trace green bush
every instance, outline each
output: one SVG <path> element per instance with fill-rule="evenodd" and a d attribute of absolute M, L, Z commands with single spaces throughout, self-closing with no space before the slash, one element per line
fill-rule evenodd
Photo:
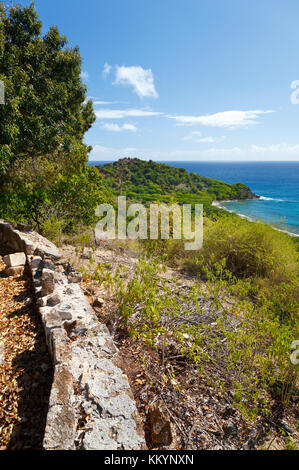
<path fill-rule="evenodd" d="M 43 223 L 41 227 L 41 233 L 47 238 L 55 243 L 59 246 L 60 245 L 63 234 L 63 228 L 65 224 L 64 220 L 59 220 L 54 217 L 52 217 L 52 218 L 45 221 Z"/>
<path fill-rule="evenodd" d="M 204 244 L 201 251 L 188 253 L 183 251 L 183 244 L 171 242 L 167 247 L 170 259 L 180 261 L 182 266 L 191 270 L 204 274 L 207 267 L 213 272 L 213 265 L 224 260 L 226 268 L 234 275 L 239 278 L 266 278 L 271 280 L 275 283 L 292 281 L 298 274 L 298 253 L 291 237 L 268 226 L 258 222 L 248 222 L 236 217 L 219 218 L 216 222 L 208 221 L 204 227 Z"/>
<path fill-rule="evenodd" d="M 95 215 L 95 209 L 97 205 L 108 200 L 109 196 L 103 185 L 102 179 L 95 168 L 89 168 L 84 162 L 76 171 L 66 162 L 55 162 L 54 156 L 47 159 L 41 158 L 35 165 L 35 171 L 26 163 L 16 166 L 14 176 L 0 188 L 0 217 L 16 222 L 30 223 L 38 231 L 47 233 L 47 228 L 54 220 L 59 221 L 63 232 L 70 232 L 75 230 L 78 225 L 95 225 L 97 219 Z"/>

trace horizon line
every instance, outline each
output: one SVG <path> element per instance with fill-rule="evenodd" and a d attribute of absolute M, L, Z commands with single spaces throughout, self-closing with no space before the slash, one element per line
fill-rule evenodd
<path fill-rule="evenodd" d="M 93 162 L 97 163 L 102 162 L 116 162 L 125 158 L 130 159 L 136 159 L 142 161 L 152 161 L 156 162 L 181 163 L 183 162 L 188 163 L 299 163 L 299 160 L 159 160 L 147 159 L 143 159 L 136 157 L 119 157 L 121 158 L 110 160 L 88 160 L 88 164 Z"/>

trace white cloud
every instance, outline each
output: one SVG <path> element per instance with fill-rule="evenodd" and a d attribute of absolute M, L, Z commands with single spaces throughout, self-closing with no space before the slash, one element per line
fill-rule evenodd
<path fill-rule="evenodd" d="M 82 71 L 80 75 L 81 79 L 84 80 L 88 81 L 89 77 L 89 73 L 86 71 Z"/>
<path fill-rule="evenodd" d="M 122 102 L 116 101 L 110 101 L 102 100 L 101 98 L 92 96 L 88 96 L 87 99 L 88 100 L 92 100 L 94 105 L 96 106 L 120 104 Z"/>
<path fill-rule="evenodd" d="M 95 111 L 96 117 L 99 119 L 122 119 L 128 117 L 147 117 L 161 115 L 164 113 L 150 111 L 139 109 L 126 109 L 122 110 L 106 109 L 103 109 Z"/>
<path fill-rule="evenodd" d="M 121 126 L 117 124 L 111 123 L 106 123 L 101 126 L 104 130 L 115 132 L 130 131 L 135 132 L 137 131 L 137 127 L 135 125 L 128 123 L 126 123 Z"/>
<path fill-rule="evenodd" d="M 118 148 L 106 147 L 99 145 L 94 145 L 90 158 L 91 161 L 113 161 L 123 157 L 135 157 L 146 160 L 165 161 L 257 161 L 299 161 L 299 144 L 295 145 L 289 145 L 284 143 L 266 146 L 261 146 L 253 145 L 246 147 L 217 148 L 215 147 L 207 149 L 188 150 L 182 149 L 170 149 L 162 151 L 145 148 Z"/>
<path fill-rule="evenodd" d="M 128 157 L 137 158 L 145 160 L 164 161 L 206 161 L 235 160 L 242 159 L 242 151 L 238 147 L 231 149 L 219 149 L 199 150 L 171 149 L 163 151 L 144 148 L 119 148 L 107 147 L 100 145 L 94 145 L 90 157 L 90 161 L 114 161 L 124 157 Z"/>
<path fill-rule="evenodd" d="M 206 126 L 235 129 L 234 128 L 246 127 L 256 123 L 259 116 L 265 114 L 271 113 L 275 112 L 271 110 L 265 111 L 261 110 L 243 111 L 234 110 L 230 111 L 221 112 L 214 114 L 210 115 L 194 116 L 174 116 L 168 115 L 167 117 L 174 120 L 180 124 L 185 125 L 200 124 Z"/>
<path fill-rule="evenodd" d="M 123 127 L 123 129 L 126 130 L 135 132 L 137 131 L 137 127 L 135 125 L 127 123 L 128 124 L 124 124 Z"/>
<path fill-rule="evenodd" d="M 106 63 L 105 62 L 102 74 L 104 79 L 107 78 L 110 73 L 112 69 L 112 66 L 110 64 Z"/>
<path fill-rule="evenodd" d="M 92 104 L 97 105 L 108 105 L 113 104 L 113 102 L 105 101 L 97 100 L 92 102 L 94 103 Z"/>
<path fill-rule="evenodd" d="M 182 139 L 184 140 L 192 140 L 197 138 L 201 138 L 202 134 L 200 131 L 196 131 L 192 132 L 187 135 Z"/>
<path fill-rule="evenodd" d="M 137 94 L 141 98 L 150 97 L 155 98 L 159 98 L 154 84 L 154 77 L 151 69 L 144 69 L 140 66 L 116 66 L 116 75 L 114 84 L 119 85 L 127 85 L 133 87 L 133 92 Z"/>
<path fill-rule="evenodd" d="M 281 144 L 277 144 L 266 146 L 262 146 L 254 145 L 256 144 L 251 145 L 251 150 L 253 153 L 260 154 L 284 154 L 289 156 L 293 155 L 294 156 L 298 156 L 299 158 L 299 144 L 295 145 L 289 145 L 285 143 L 279 143 Z"/>
<path fill-rule="evenodd" d="M 199 139 L 196 139 L 196 142 L 201 143 L 215 143 L 221 141 L 221 140 L 214 138 L 210 136 L 202 138 Z"/>
<path fill-rule="evenodd" d="M 222 136 L 218 138 L 212 137 L 213 136 L 202 137 L 202 133 L 199 131 L 194 131 L 184 137 L 183 140 L 188 141 L 194 141 L 198 143 L 215 143 L 224 141 L 227 138 L 224 136 Z"/>

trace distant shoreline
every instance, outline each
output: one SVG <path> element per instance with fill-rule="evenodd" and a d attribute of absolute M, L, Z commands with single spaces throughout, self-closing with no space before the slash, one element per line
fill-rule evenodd
<path fill-rule="evenodd" d="M 238 215 L 240 218 L 248 220 L 250 222 L 257 222 L 259 221 L 265 225 L 269 225 L 274 229 L 280 232 L 285 233 L 292 237 L 299 237 L 299 234 L 294 233 L 287 230 L 277 228 L 272 225 L 265 222 L 260 219 L 254 219 L 250 217 L 245 215 L 229 209 L 221 205 L 221 204 L 229 202 L 241 202 L 245 200 L 256 200 L 254 199 L 245 199 L 241 200 L 237 199 L 238 200 L 220 200 L 214 201 L 212 202 L 212 206 L 217 207 L 220 209 L 225 211 L 231 213 Z M 261 199 L 260 195 L 259 197 L 258 195 L 257 199 Z"/>

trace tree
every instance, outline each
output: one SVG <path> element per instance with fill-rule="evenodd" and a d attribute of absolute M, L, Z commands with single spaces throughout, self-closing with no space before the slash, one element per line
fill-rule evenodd
<path fill-rule="evenodd" d="M 89 225 L 95 222 L 95 207 L 109 197 L 97 170 L 87 165 L 89 148 L 83 141 L 84 135 L 96 119 L 91 101 L 86 100 L 87 90 L 81 79 L 81 58 L 78 47 L 72 48 L 67 47 L 67 40 L 54 26 L 42 37 L 42 25 L 39 20 L 33 3 L 28 7 L 13 6 L 9 7 L 0 1 L 0 78 L 5 84 L 5 104 L 0 106 L 0 216 L 14 221 L 22 221 L 30 223 L 38 230 L 43 231 L 43 227 L 53 221 L 68 232 L 80 224 Z"/>
<path fill-rule="evenodd" d="M 67 38 L 61 36 L 57 27 L 51 27 L 46 35 L 41 35 L 42 26 L 33 3 L 28 7 L 13 6 L 7 10 L 4 3 L 0 1 L 0 77 L 5 87 L 5 105 L 0 105 L 0 175 L 5 175 L 16 161 L 30 159 L 33 164 L 36 157 L 54 155 L 59 158 L 71 157 L 74 152 L 81 155 L 81 161 L 87 161 L 87 154 L 90 149 L 83 143 L 84 134 L 92 125 L 95 120 L 92 103 L 86 100 L 86 88 L 81 79 L 81 58 L 78 47 L 72 48 L 67 47 Z"/>

